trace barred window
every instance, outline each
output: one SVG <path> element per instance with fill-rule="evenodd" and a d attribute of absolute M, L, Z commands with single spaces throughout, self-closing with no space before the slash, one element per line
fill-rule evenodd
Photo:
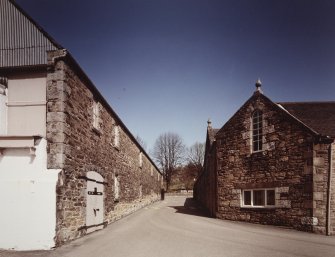
<path fill-rule="evenodd" d="M 101 128 L 101 123 L 100 110 L 101 106 L 100 108 L 100 103 L 95 101 L 93 103 L 93 127 L 98 130 L 102 129 Z"/>
<path fill-rule="evenodd" d="M 252 148 L 254 152 L 260 151 L 262 150 L 263 140 L 262 142 L 263 130 L 263 115 L 261 111 L 257 110 L 253 113 L 252 118 Z"/>
<path fill-rule="evenodd" d="M 139 157 L 139 167 L 142 168 L 143 164 L 143 156 L 142 152 L 140 152 Z"/>
<path fill-rule="evenodd" d="M 114 140 L 113 144 L 115 148 L 116 147 L 118 148 L 120 145 L 120 137 L 119 126 L 115 125 L 117 126 L 114 126 Z"/>
<path fill-rule="evenodd" d="M 120 197 L 120 184 L 118 175 L 115 175 L 114 180 L 114 199 L 116 202 L 119 201 Z"/>

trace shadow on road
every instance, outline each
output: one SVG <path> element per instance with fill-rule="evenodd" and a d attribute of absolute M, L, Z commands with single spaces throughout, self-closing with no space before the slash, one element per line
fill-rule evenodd
<path fill-rule="evenodd" d="M 184 201 L 184 206 L 170 206 L 170 207 L 175 209 L 177 214 L 178 213 L 190 215 L 206 217 L 209 217 L 209 215 L 207 211 L 203 208 L 192 198 L 186 198 L 185 203 Z"/>

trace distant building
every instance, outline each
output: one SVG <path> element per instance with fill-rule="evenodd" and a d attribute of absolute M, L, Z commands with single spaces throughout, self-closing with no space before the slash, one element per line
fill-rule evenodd
<path fill-rule="evenodd" d="M 160 198 L 162 175 L 154 163 L 66 49 L 59 45 L 12 0 L 0 0 L 0 200 L 1 204 L 0 225 L 0 248 L 25 250 L 38 249 L 48 249 L 96 230 Z"/>
<path fill-rule="evenodd" d="M 335 235 L 335 102 L 274 103 L 261 92 L 261 85 L 259 80 L 256 84 L 257 89 L 251 97 L 229 120 L 220 130 L 213 130 L 209 121 L 208 127 L 204 170 L 196 182 L 194 189 L 195 198 L 203 204 L 213 216 L 222 219 L 244 221 L 256 223 L 286 226 L 301 230 L 330 235 Z"/>

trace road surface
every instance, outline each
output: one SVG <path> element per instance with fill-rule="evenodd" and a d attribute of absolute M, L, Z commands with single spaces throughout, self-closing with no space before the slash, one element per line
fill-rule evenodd
<path fill-rule="evenodd" d="M 206 217 L 202 211 L 198 209 L 192 199 L 179 196 L 170 196 L 164 201 L 156 203 L 110 225 L 105 229 L 91 234 L 51 251 L 18 252 L 0 251 L 0 257 L 135 257 L 196 257 L 255 256 L 259 257 L 264 256 L 268 257 L 283 256 L 303 256 L 318 257 L 335 256 L 335 237 L 329 237 L 270 226 L 220 220 Z"/>

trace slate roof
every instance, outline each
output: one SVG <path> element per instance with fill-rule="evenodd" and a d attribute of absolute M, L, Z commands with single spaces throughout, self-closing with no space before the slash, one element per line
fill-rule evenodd
<path fill-rule="evenodd" d="M 325 136 L 329 136 L 335 139 L 335 102 L 288 102 L 276 103 L 281 106 L 296 118 L 302 122 L 307 126 L 318 133 Z"/>
<path fill-rule="evenodd" d="M 14 0 L 0 0 L 0 68 L 45 65 L 47 64 L 47 51 L 50 51 L 60 49 L 64 48 L 60 45 L 37 24 L 23 9 L 18 6 Z"/>

